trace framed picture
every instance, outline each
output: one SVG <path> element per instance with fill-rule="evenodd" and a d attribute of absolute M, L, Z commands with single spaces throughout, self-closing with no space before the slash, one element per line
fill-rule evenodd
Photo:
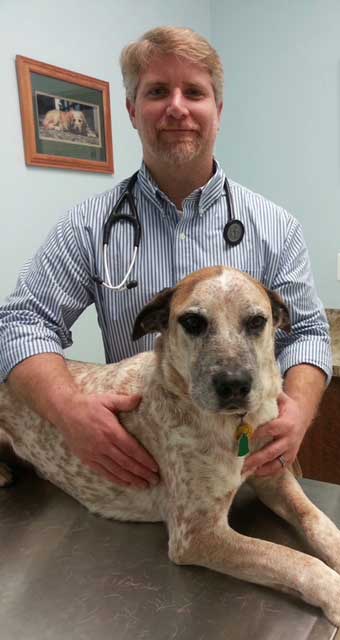
<path fill-rule="evenodd" d="M 109 88 L 110 83 L 18 55 L 16 59 L 26 164 L 30 165 L 96 172 L 113 173 L 113 156 Z"/>

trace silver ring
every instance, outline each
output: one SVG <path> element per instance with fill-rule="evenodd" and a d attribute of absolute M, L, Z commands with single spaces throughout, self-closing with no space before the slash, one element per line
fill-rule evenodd
<path fill-rule="evenodd" d="M 282 455 L 278 457 L 279 462 L 281 463 L 282 467 L 285 467 L 287 463 L 285 457 Z"/>

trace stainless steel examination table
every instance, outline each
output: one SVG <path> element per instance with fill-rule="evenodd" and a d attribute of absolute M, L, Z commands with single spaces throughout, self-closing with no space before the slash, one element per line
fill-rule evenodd
<path fill-rule="evenodd" d="M 167 559 L 167 534 L 163 524 L 138 524 L 109 521 L 90 514 L 70 497 L 28 471 L 22 471 L 15 485 L 0 492 L 0 640 L 290 640 L 330 640 L 336 638 L 337 631 L 323 616 L 321 611 L 285 595 L 198 567 L 178 567 Z M 302 543 L 292 529 L 258 502 L 249 488 L 244 487 L 237 498 L 232 515 L 233 526 L 243 533 L 282 542 L 303 550 Z M 340 526 L 340 486 L 302 479 L 305 492 Z"/>

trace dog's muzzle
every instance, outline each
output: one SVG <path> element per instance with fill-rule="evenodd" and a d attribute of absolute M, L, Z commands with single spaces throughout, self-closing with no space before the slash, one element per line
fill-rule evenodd
<path fill-rule="evenodd" d="M 213 386 L 221 408 L 230 409 L 235 409 L 246 406 L 247 398 L 251 390 L 252 384 L 252 377 L 248 372 L 242 371 L 244 372 L 230 374 L 223 372 L 217 373 L 213 375 L 212 380 Z"/>

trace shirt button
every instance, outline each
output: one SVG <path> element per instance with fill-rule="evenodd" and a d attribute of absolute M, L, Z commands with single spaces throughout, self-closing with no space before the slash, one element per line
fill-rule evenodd
<path fill-rule="evenodd" d="M 180 240 L 185 240 L 186 238 L 185 232 L 184 234 L 183 232 L 179 234 L 181 235 L 179 236 Z"/>

